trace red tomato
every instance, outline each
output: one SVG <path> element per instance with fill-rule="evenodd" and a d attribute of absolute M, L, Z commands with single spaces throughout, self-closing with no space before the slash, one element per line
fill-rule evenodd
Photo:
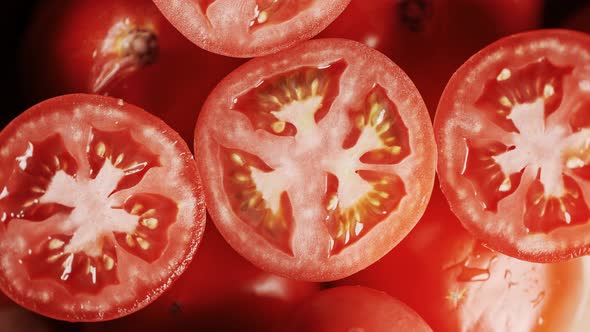
<path fill-rule="evenodd" d="M 192 258 L 203 232 L 205 212 L 200 181 L 190 152 L 178 135 L 161 121 L 136 107 L 112 98 L 89 95 L 68 95 L 48 100 L 33 107 L 12 121 L 0 134 L 0 285 L 0 289 L 18 304 L 49 317 L 72 321 L 91 321 L 116 318 L 138 310 L 154 300 L 182 273 Z"/>
<path fill-rule="evenodd" d="M 564 260 L 586 254 L 590 248 L 589 200 L 590 196 L 589 174 L 590 149 L 587 142 L 590 138 L 590 123 L 588 119 L 590 104 L 590 35 L 562 30 L 542 30 L 517 35 L 503 39 L 487 47 L 469 60 L 456 72 L 445 89 L 435 119 L 435 129 L 439 150 L 438 172 L 443 190 L 453 210 L 466 228 L 495 250 L 526 260 L 547 262 Z"/>
<path fill-rule="evenodd" d="M 503 36 L 535 28 L 541 25 L 542 0 L 370 0 L 370 6 L 367 0 L 352 0 L 343 14 L 321 33 L 318 37 L 342 37 L 362 42 L 386 54 L 404 70 L 417 86 L 431 114 L 434 114 L 440 96 L 448 80 L 456 69 L 473 54 L 486 45 Z"/>
<path fill-rule="evenodd" d="M 212 331 L 268 331 L 275 324 L 282 322 L 291 312 L 294 306 L 319 290 L 319 284 L 294 281 L 261 271 L 239 256 L 223 239 L 214 227 L 207 227 L 203 241 L 193 261 L 187 270 L 172 287 L 153 303 L 144 309 L 132 315 L 118 320 L 99 324 L 89 324 L 84 331 L 97 331 L 121 332 L 138 329 L 142 331 L 189 331 L 193 330 Z"/>
<path fill-rule="evenodd" d="M 237 57 L 252 57 L 275 53 L 317 35 L 345 9 L 350 0 L 239 0 L 178 0 L 174 1 L 164 0 L 154 0 L 154 2 L 175 27 L 198 46 L 215 53 Z"/>
<path fill-rule="evenodd" d="M 541 264 L 522 261 L 492 251 L 462 228 L 459 222 L 451 211 L 440 189 L 435 189 L 429 205 L 423 217 L 414 230 L 391 252 L 372 266 L 350 277 L 335 283 L 335 285 L 362 285 L 385 291 L 405 302 L 417 311 L 434 330 L 443 332 L 470 331 L 504 332 L 509 331 L 569 331 L 581 316 L 588 300 L 589 290 L 587 265 L 579 260 L 555 264 Z"/>
<path fill-rule="evenodd" d="M 35 103 L 50 97 L 77 92 L 104 94 L 123 99 L 160 117 L 181 135 L 187 142 L 191 142 L 198 112 L 211 89 L 228 73 L 243 61 L 215 55 L 202 50 L 183 37 L 162 15 L 151 0 L 56 0 L 52 1 L 40 1 L 24 39 L 21 61 L 23 90 L 29 101 Z"/>
<path fill-rule="evenodd" d="M 427 332 L 432 330 L 417 313 L 403 303 L 383 292 L 363 287 L 348 287 L 344 286 L 322 291 L 315 295 L 301 305 L 290 317 L 287 322 L 279 325 L 276 331 L 293 332 L 305 331 L 310 332 L 331 332 L 352 331 L 375 332 L 394 331 Z"/>
<path fill-rule="evenodd" d="M 398 243 L 413 227 L 425 209 L 432 188 L 435 150 L 428 113 L 416 89 L 401 69 L 380 53 L 356 42 L 337 39 L 310 41 L 277 54 L 252 60 L 226 77 L 209 96 L 198 120 L 195 136 L 195 148 L 200 171 L 204 176 L 208 209 L 223 236 L 243 256 L 265 270 L 299 280 L 324 281 L 345 277 L 373 263 Z"/>

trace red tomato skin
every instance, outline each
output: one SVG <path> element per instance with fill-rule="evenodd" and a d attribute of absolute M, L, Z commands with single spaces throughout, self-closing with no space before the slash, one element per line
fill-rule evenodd
<path fill-rule="evenodd" d="M 45 303 L 39 303 L 23 294 L 14 293 L 15 287 L 6 283 L 6 276 L 2 274 L 2 290 L 9 298 L 23 307 L 41 314 L 49 318 L 72 322 L 89 321 L 99 321 L 117 318 L 139 310 L 155 300 L 163 291 L 181 275 L 193 257 L 198 247 L 205 228 L 205 208 L 202 193 L 203 188 L 192 156 L 178 134 L 172 130 L 160 119 L 133 105 L 124 103 L 123 100 L 104 96 L 83 94 L 70 94 L 49 99 L 32 107 L 17 117 L 0 132 L 0 139 L 3 143 L 18 131 L 20 126 L 26 126 L 40 117 L 54 113 L 66 112 L 74 113 L 76 108 L 89 105 L 114 109 L 119 113 L 123 109 L 126 117 L 135 117 L 137 126 L 149 124 L 152 128 L 176 143 L 173 149 L 178 149 L 179 156 L 177 161 L 181 164 L 174 176 L 184 179 L 188 190 L 194 197 L 194 222 L 191 227 L 189 239 L 181 242 L 187 244 L 175 258 L 176 266 L 167 265 L 167 281 L 156 289 L 148 289 L 127 307 L 108 308 L 100 312 L 84 311 L 68 311 L 60 306 L 49 306 Z M 105 126 L 119 126 L 119 122 L 101 118 L 99 121 L 95 114 L 86 116 L 86 120 L 100 122 Z M 52 300 L 59 303 L 60 299 L 67 299 L 74 296 L 52 283 L 52 289 L 60 289 Z M 44 137 L 48 134 L 38 129 L 36 138 L 26 137 L 35 141 L 40 137 Z M 32 284 L 31 279 L 27 276 L 22 276 L 31 282 L 31 288 L 44 283 L 35 280 L 36 285 Z M 168 245 L 165 251 L 173 247 L 178 248 L 178 244 Z M 6 236 L 6 228 L 4 228 L 1 236 Z M 14 150 L 8 153 L 15 154 Z M 3 170 L 2 176 L 6 175 Z"/>
<path fill-rule="evenodd" d="M 400 301 L 381 291 L 359 286 L 341 286 L 319 292 L 300 305 L 292 314 L 287 321 L 277 326 L 277 330 L 288 332 L 304 331 L 317 332 L 360 331 L 370 332 L 395 331 L 428 332 L 432 330 L 416 312 Z"/>
<path fill-rule="evenodd" d="M 320 290 L 320 284 L 290 280 L 259 270 L 240 256 L 228 245 L 215 228 L 215 226 L 207 227 L 202 244 L 193 261 L 184 274 L 156 301 L 144 309 L 130 316 L 109 322 L 96 324 L 84 324 L 83 332 L 120 331 L 127 331 L 131 328 L 139 328 L 144 331 L 185 331 L 194 329 L 212 331 L 270 331 L 273 326 L 287 318 L 295 306 Z"/>
<path fill-rule="evenodd" d="M 192 142 L 194 127 L 198 113 L 209 92 L 221 78 L 244 61 L 216 55 L 198 48 L 184 37 L 165 19 L 151 0 L 106 0 L 99 3 L 91 0 L 72 1 L 68 0 L 47 1 L 39 2 L 23 40 L 20 61 L 21 90 L 30 105 L 51 97 L 69 93 L 94 93 L 93 88 L 96 77 L 93 67 L 99 64 L 98 58 L 93 55 L 100 50 L 110 29 L 117 23 L 128 21 L 137 26 L 155 31 L 157 37 L 158 51 L 155 62 L 138 68 L 127 74 L 116 74 L 115 82 L 99 93 L 123 99 L 160 117 L 188 142 Z"/>
<path fill-rule="evenodd" d="M 425 214 L 414 230 L 393 250 L 381 260 L 364 270 L 347 278 L 334 282 L 330 286 L 360 285 L 384 291 L 408 304 L 436 331 L 506 331 L 507 325 L 517 330 L 525 327 L 532 331 L 564 331 L 575 325 L 583 313 L 590 284 L 586 283 L 587 263 L 580 260 L 550 265 L 526 262 L 491 251 L 464 229 L 451 210 L 439 187 L 435 183 L 435 190 Z"/>
<path fill-rule="evenodd" d="M 374 0 L 369 7 L 364 0 L 353 0 L 340 17 L 321 33 L 318 38 L 340 37 L 352 39 L 366 44 L 384 53 L 400 66 L 413 80 L 424 99 L 430 114 L 433 118 L 440 97 L 448 80 L 456 69 L 468 58 L 486 45 L 503 36 L 541 27 L 543 2 L 539 0 L 516 1 L 512 0 L 486 0 L 482 1 L 460 0 Z M 404 13 L 408 19 L 414 17 L 413 21 L 403 20 Z M 424 6 L 424 10 L 419 10 L 420 6 Z M 403 4 L 407 6 L 404 11 Z"/>

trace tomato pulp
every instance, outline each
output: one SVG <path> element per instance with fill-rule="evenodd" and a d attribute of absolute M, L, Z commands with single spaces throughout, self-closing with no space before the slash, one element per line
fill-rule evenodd
<path fill-rule="evenodd" d="M 48 100 L 33 107 L 12 121 L 0 134 L 0 265 L 0 289 L 17 303 L 29 309 L 53 318 L 71 321 L 91 321 L 117 318 L 138 310 L 154 300 L 182 273 L 192 258 L 203 232 L 205 216 L 200 180 L 190 151 L 177 134 L 157 118 L 119 99 L 90 95 L 67 95 Z"/>

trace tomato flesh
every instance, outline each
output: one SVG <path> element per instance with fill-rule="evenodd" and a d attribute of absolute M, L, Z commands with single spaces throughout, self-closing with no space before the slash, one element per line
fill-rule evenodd
<path fill-rule="evenodd" d="M 435 119 L 439 145 L 439 171 L 442 186 L 454 210 L 468 229 L 475 232 L 494 249 L 524 259 L 536 261 L 555 261 L 586 254 L 589 239 L 583 235 L 590 216 L 587 185 L 588 141 L 589 133 L 584 109 L 588 102 L 589 83 L 586 62 L 590 57 L 590 37 L 574 32 L 549 30 L 517 35 L 499 41 L 480 52 L 466 63 L 450 81 L 440 105 L 441 115 Z M 517 56 L 510 58 L 507 49 L 515 51 Z M 459 80 L 474 82 L 470 88 Z M 563 51 L 562 47 L 569 47 L 572 51 Z"/>
<path fill-rule="evenodd" d="M 199 164 L 208 184 L 209 211 L 224 237 L 241 253 L 256 265 L 272 272 L 303 280 L 324 280 L 338 277 L 369 264 L 395 245 L 413 225 L 427 201 L 434 162 L 429 122 L 421 100 L 415 89 L 398 68 L 382 55 L 358 43 L 339 40 L 317 40 L 288 51 L 250 62 L 227 77 L 209 98 L 199 119 L 195 135 L 195 145 Z M 388 70 L 382 72 L 362 62 L 362 56 L 368 56 Z M 421 175 L 417 183 L 410 183 L 409 174 L 414 171 Z M 366 256 L 359 255 L 363 247 L 370 247 Z M 264 258 L 268 253 L 275 259 Z"/>
<path fill-rule="evenodd" d="M 187 257 L 191 257 L 201 236 L 204 219 L 204 209 L 199 197 L 199 179 L 191 159 L 182 159 L 189 153 L 185 145 L 176 147 L 178 136 L 166 133 L 165 125 L 138 109 L 112 98 L 84 95 L 68 95 L 49 100 L 34 107 L 13 121 L 0 135 L 0 148 L 3 164 L 0 174 L 0 213 L 2 221 L 0 232 L 3 270 L 0 276 L 0 286 L 5 293 L 18 303 L 45 315 L 66 320 L 97 320 L 117 317 L 137 310 L 151 301 L 183 270 Z M 152 277 L 135 277 L 136 272 L 152 268 Z M 174 242 L 170 241 L 171 232 L 184 232 Z M 121 294 L 122 287 L 130 291 Z M 167 188 L 174 183 L 178 188 Z M 163 181 L 154 181 L 156 175 Z"/>

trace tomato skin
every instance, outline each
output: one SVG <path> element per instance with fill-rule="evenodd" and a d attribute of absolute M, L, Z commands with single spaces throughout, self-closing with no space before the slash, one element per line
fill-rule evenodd
<path fill-rule="evenodd" d="M 173 2 L 158 0 L 154 0 L 155 4 L 177 29 L 198 46 L 211 52 L 233 57 L 249 58 L 272 54 L 288 48 L 311 38 L 319 33 L 345 9 L 350 0 L 335 0 L 327 2 L 314 0 L 284 0 L 280 2 L 261 0 L 246 0 L 234 1 L 220 0 L 188 1 L 182 0 Z M 260 14 L 266 14 L 263 18 Z"/>
<path fill-rule="evenodd" d="M 587 281 L 588 263 L 578 260 L 550 265 L 526 262 L 491 251 L 464 229 L 451 210 L 441 190 L 436 186 L 425 214 L 416 227 L 402 242 L 381 260 L 364 270 L 350 277 L 335 282 L 331 286 L 360 285 L 384 291 L 409 305 L 436 331 L 504 331 L 508 330 L 523 331 L 567 331 L 578 323 L 583 314 L 589 287 Z"/>
<path fill-rule="evenodd" d="M 326 38 L 335 37 L 352 39 L 366 44 L 384 53 L 400 66 L 415 83 L 423 97 L 432 117 L 435 113 L 439 98 L 448 80 L 456 69 L 468 58 L 486 45 L 503 36 L 540 27 L 542 16 L 543 1 L 537 0 L 514 1 L 510 0 L 487 0 L 481 1 L 457 0 L 373 0 L 369 6 L 364 0 L 353 0 L 342 14 L 317 37 Z"/>
<path fill-rule="evenodd" d="M 207 227 L 202 244 L 193 261 L 186 271 L 171 288 L 153 303 L 144 309 L 132 315 L 114 321 L 97 324 L 86 324 L 82 330 L 87 332 L 112 331 L 127 331 L 131 328 L 139 328 L 144 331 L 183 331 L 195 329 L 213 331 L 270 331 L 271 327 L 287 318 L 295 306 L 319 290 L 321 285 L 314 283 L 300 282 L 279 277 L 255 268 L 235 252 L 224 240 L 215 228 L 215 226 Z"/>
<path fill-rule="evenodd" d="M 117 318 L 138 310 L 154 300 L 183 272 L 195 253 L 204 230 L 205 214 L 200 180 L 191 154 L 178 135 L 159 119 L 135 106 L 126 104 L 122 100 L 96 95 L 74 94 L 54 98 L 34 106 L 12 121 L 0 134 L 3 164 L 0 170 L 0 182 L 4 190 L 0 206 L 3 210 L 13 194 L 10 184 L 13 175 L 31 171 L 28 165 L 34 168 L 40 158 L 50 155 L 62 165 L 44 192 L 51 193 L 51 184 L 60 182 L 58 174 L 71 178 L 72 188 L 83 190 L 73 191 L 73 202 L 83 204 L 77 193 L 87 194 L 88 185 L 105 178 L 100 172 L 93 178 L 86 171 L 70 175 L 64 161 L 76 160 L 87 171 L 92 168 L 79 157 L 91 155 L 94 151 L 91 147 L 94 138 L 99 137 L 95 127 L 107 130 L 107 135 L 121 131 L 138 135 L 151 135 L 141 141 L 142 149 L 138 147 L 134 137 L 118 142 L 115 148 L 103 146 L 102 154 L 121 148 L 125 149 L 127 161 L 119 161 L 118 165 L 135 162 L 138 157 L 148 170 L 144 175 L 138 167 L 131 170 L 131 177 L 141 174 L 142 178 L 136 179 L 127 187 L 110 191 L 108 202 L 116 205 L 106 207 L 118 216 L 126 212 L 138 223 L 147 220 L 129 209 L 116 203 L 136 200 L 143 204 L 143 194 L 158 191 L 158 197 L 178 204 L 171 226 L 164 231 L 181 232 L 185 235 L 170 241 L 165 234 L 166 246 L 158 248 L 157 258 L 149 260 L 135 253 L 149 248 L 150 235 L 144 235 L 143 246 L 138 239 L 133 248 L 122 249 L 119 242 L 118 256 L 106 257 L 108 245 L 113 246 L 114 233 L 122 231 L 102 228 L 101 224 L 94 224 L 79 233 L 83 226 L 76 225 L 70 211 L 76 211 L 76 205 L 65 211 L 53 212 L 39 220 L 16 216 L 6 219 L 6 209 L 2 213 L 4 222 L 0 231 L 3 268 L 0 277 L 0 287 L 7 296 L 24 307 L 52 318 L 71 321 L 93 321 Z M 98 285 L 98 291 L 85 289 L 85 285 L 65 283 L 75 278 L 81 267 L 64 261 L 61 277 L 51 274 L 56 261 L 43 255 L 47 241 L 49 250 L 68 250 L 69 257 L 95 257 L 90 250 L 100 250 L 99 261 L 103 265 L 95 268 L 93 284 Z M 42 150 L 33 154 L 17 163 L 18 157 L 27 146 L 32 147 L 47 137 L 64 137 L 66 149 L 73 157 L 69 159 L 51 154 L 57 151 Z M 164 161 L 150 170 L 150 161 L 142 156 L 149 144 L 149 149 L 157 149 Z M 107 285 L 101 285 L 102 273 L 107 270 L 120 273 L 123 278 Z M 50 240 L 72 238 L 78 234 L 83 239 L 79 247 L 68 248 L 73 242 L 58 241 L 55 247 Z M 95 201 L 86 211 L 85 220 L 94 213 L 99 217 L 105 216 Z M 154 279 L 132 278 L 128 275 L 150 268 Z M 153 234 L 165 220 L 160 219 L 149 231 L 141 229 L 146 234 Z M 49 202 L 66 197 L 68 192 L 62 191 L 63 196 L 48 198 Z M 159 206 L 155 206 L 150 213 L 159 218 Z M 62 224 L 74 223 L 75 227 L 68 230 Z M 45 204 L 41 195 L 35 204 Z M 149 179 L 156 175 L 161 183 Z M 83 198 L 93 198 L 94 191 Z M 125 296 L 119 296 L 123 288 Z M 19 171 L 13 172 L 14 164 Z M 34 274 L 41 270 L 41 276 Z M 117 301 L 114 307 L 113 298 Z"/>
<path fill-rule="evenodd" d="M 430 122 L 423 103 L 417 94 L 415 88 L 399 68 L 378 52 L 355 42 L 339 39 L 311 40 L 278 54 L 254 59 L 228 75 L 210 95 L 199 117 L 195 134 L 195 151 L 200 157 L 197 161 L 206 183 L 206 198 L 209 212 L 221 233 L 231 246 L 250 261 L 264 270 L 298 280 L 323 281 L 338 279 L 351 274 L 369 265 L 382 256 L 402 239 L 425 209 L 433 181 L 432 167 L 435 163 L 433 152 L 434 146 L 430 132 Z M 323 204 L 319 207 L 283 209 L 296 215 L 306 211 L 323 211 L 330 188 L 330 168 L 320 173 L 309 160 L 326 160 L 338 172 L 339 165 L 346 169 L 347 163 L 328 154 L 343 151 L 346 140 L 331 139 L 339 135 L 345 138 L 351 123 L 343 124 L 333 117 L 346 116 L 359 109 L 382 109 L 377 107 L 365 107 L 364 102 L 370 101 L 372 97 L 388 99 L 393 104 L 406 127 L 400 129 L 399 141 L 408 132 L 410 155 L 399 163 L 405 165 L 399 174 L 391 170 L 397 163 L 378 165 L 369 162 L 354 169 L 351 177 L 360 176 L 365 184 L 373 180 L 363 174 L 364 168 L 371 171 L 378 169 L 391 176 L 391 186 L 383 185 L 394 193 L 384 193 L 389 202 L 403 196 L 402 203 L 383 213 L 373 213 L 384 217 L 376 226 L 336 251 L 332 235 L 319 220 L 331 218 L 323 215 L 313 220 L 305 215 L 298 221 L 294 218 L 292 238 L 300 238 L 286 244 L 294 246 L 290 253 L 269 240 L 256 224 L 241 215 L 239 205 L 231 201 L 241 197 L 240 189 L 247 193 L 251 187 L 246 180 L 244 187 L 232 186 L 231 154 L 232 149 L 244 149 L 244 153 L 237 160 L 238 165 L 250 164 L 264 172 L 281 165 L 285 158 L 302 158 L 286 162 L 285 173 L 266 183 L 284 182 L 302 184 L 301 178 L 294 179 L 294 175 L 301 175 L 313 193 L 302 195 L 304 187 L 295 195 L 296 185 L 289 194 L 294 203 L 303 206 L 310 204 Z M 325 81 L 341 82 L 342 86 L 358 84 L 357 88 L 342 92 L 342 100 L 336 98 L 327 114 L 320 112 L 327 106 L 320 104 L 318 113 L 332 115 L 328 123 L 334 123 L 335 135 L 331 136 L 319 129 L 312 134 L 292 137 L 273 134 L 266 118 L 256 121 L 239 113 L 242 109 L 256 110 L 252 103 L 239 109 L 242 100 L 248 100 L 252 96 L 276 93 L 277 98 L 288 98 L 283 95 L 282 82 L 301 82 L 314 75 L 322 77 L 316 81 L 309 79 L 310 85 L 321 86 Z M 308 89 L 302 84 L 301 94 L 314 90 L 331 90 L 327 88 Z M 281 153 L 298 151 L 302 151 L 298 156 L 294 153 L 271 159 Z M 302 133 L 320 126 L 298 128 Z M 234 112 L 219 112 L 236 107 Z M 316 140 L 318 133 L 326 136 Z M 380 65 L 363 67 L 367 63 Z M 275 81 L 280 88 L 272 88 Z M 347 179 L 343 176 L 342 183 L 346 184 Z M 376 204 L 389 208 L 388 204 Z M 396 151 L 402 156 L 406 152 Z M 305 226 L 297 227 L 297 222 Z M 297 146 L 298 138 L 302 144 Z"/>
<path fill-rule="evenodd" d="M 151 0 L 108 0 L 98 3 L 91 0 L 72 1 L 68 0 L 39 1 L 23 40 L 20 61 L 20 78 L 22 94 L 26 97 L 29 105 L 51 97 L 69 93 L 99 93 L 123 99 L 160 117 L 188 142 L 192 142 L 194 127 L 198 112 L 209 92 L 221 78 L 244 61 L 216 55 L 199 48 L 183 37 L 162 15 Z M 157 54 L 152 63 L 137 66 L 127 72 L 121 71 L 117 72 L 111 82 L 99 91 L 94 88 L 101 70 L 108 71 L 107 64 L 101 59 L 100 52 L 113 26 L 124 23 L 154 32 L 157 39 Z M 113 60 L 123 64 L 123 55 Z"/>
<path fill-rule="evenodd" d="M 427 332 L 432 330 L 417 313 L 400 301 L 383 292 L 369 288 L 357 286 L 342 286 L 319 292 L 300 305 L 293 313 L 286 322 L 281 323 L 276 329 L 287 332 L 303 331 L 320 332 L 354 331 L 359 330 L 368 332 L 395 331 Z"/>

